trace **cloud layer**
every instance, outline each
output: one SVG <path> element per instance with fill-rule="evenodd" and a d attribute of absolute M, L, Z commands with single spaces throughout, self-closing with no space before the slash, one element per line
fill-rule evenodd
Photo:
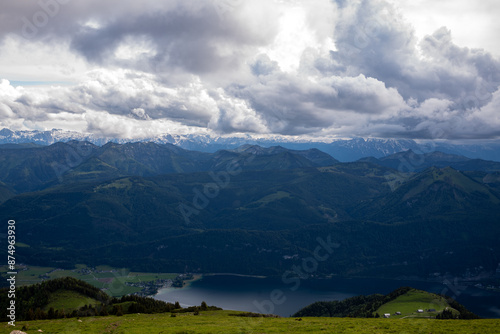
<path fill-rule="evenodd" d="M 331 1 L 327 0 L 245 1 L 240 0 L 123 2 L 117 0 L 101 1 L 42 0 L 38 2 L 6 2 L 1 5 L 0 40 L 0 126 L 15 129 L 63 128 L 120 137 L 137 138 L 167 133 L 241 133 L 319 136 L 459 139 L 500 137 L 500 62 L 498 57 L 482 49 L 472 49 L 456 45 L 451 31 L 444 26 L 423 38 L 418 38 L 413 27 L 392 4 L 382 0 Z M 6 80 L 67 81 L 68 85 L 17 85 Z"/>

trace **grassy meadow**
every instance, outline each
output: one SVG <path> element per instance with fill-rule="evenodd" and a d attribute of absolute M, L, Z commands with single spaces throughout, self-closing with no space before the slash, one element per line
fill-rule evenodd
<path fill-rule="evenodd" d="M 253 318 L 230 316 L 241 312 L 227 311 L 208 311 L 196 316 L 191 313 L 185 314 L 179 314 L 175 317 L 171 317 L 170 313 L 160 314 L 131 314 L 119 317 L 115 316 L 75 319 L 77 318 L 37 321 L 22 321 L 17 323 L 15 328 L 4 323 L 0 326 L 0 333 L 9 333 L 14 329 L 20 330 L 24 327 L 26 333 L 41 333 L 37 330 L 42 330 L 44 334 L 55 333 L 61 334 L 96 333 L 150 334 L 157 333 L 215 333 L 219 334 L 226 333 L 351 333 L 361 334 L 392 333 L 410 334 L 417 333 L 433 334 L 464 333 L 490 334 L 497 333 L 500 326 L 500 320 L 440 320 L 418 319 L 371 319 L 349 318 L 303 318 L 299 321 L 295 318 Z"/>
<path fill-rule="evenodd" d="M 459 312 L 451 308 L 443 297 L 423 291 L 415 290 L 411 290 L 405 294 L 381 306 L 376 312 L 381 316 L 385 314 L 391 314 L 391 318 L 421 318 L 434 317 L 446 308 L 450 308 L 453 312 L 457 313 Z M 425 312 L 421 313 L 416 312 L 421 309 Z M 396 312 L 401 312 L 401 315 L 395 315 Z M 430 309 L 436 311 L 428 312 Z"/>
<path fill-rule="evenodd" d="M 58 310 L 63 310 L 66 312 L 76 310 L 86 305 L 98 306 L 100 302 L 90 297 L 87 297 L 81 294 L 74 291 L 64 290 L 60 290 L 51 294 L 48 305 L 42 310 L 47 311 L 51 308 Z"/>

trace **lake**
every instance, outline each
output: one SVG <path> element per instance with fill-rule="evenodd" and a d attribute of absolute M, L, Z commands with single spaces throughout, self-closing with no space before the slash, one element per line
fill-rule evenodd
<path fill-rule="evenodd" d="M 214 305 L 224 309 L 264 313 L 271 313 L 286 317 L 290 316 L 302 308 L 316 301 L 342 300 L 357 295 L 365 295 L 377 293 L 386 294 L 402 286 L 409 286 L 435 293 L 443 293 L 451 296 L 455 296 L 457 301 L 463 304 L 470 310 L 483 317 L 494 318 L 500 318 L 500 293 L 491 291 L 482 290 L 471 286 L 465 287 L 428 282 L 361 278 L 357 279 L 336 278 L 326 279 L 310 279 L 284 283 L 278 278 L 263 278 L 229 275 L 208 275 L 199 280 L 192 282 L 190 286 L 181 289 L 171 288 L 161 290 L 154 298 L 170 302 L 178 301 L 183 306 L 199 305 L 203 300 L 209 305 Z"/>

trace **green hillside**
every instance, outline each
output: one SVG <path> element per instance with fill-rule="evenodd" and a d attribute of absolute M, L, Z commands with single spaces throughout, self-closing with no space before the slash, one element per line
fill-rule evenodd
<path fill-rule="evenodd" d="M 17 192 L 24 192 L 38 190 L 44 187 L 50 182 L 57 181 L 60 174 L 65 172 L 72 167 L 84 161 L 80 156 L 80 150 L 74 149 L 77 145 L 76 142 L 65 143 L 59 142 L 52 145 L 44 147 L 11 149 L 0 149 L 0 180 L 12 188 Z M 97 146 L 83 142 L 78 144 L 78 148 L 83 148 L 90 153 L 97 150 Z"/>
<path fill-rule="evenodd" d="M 231 151 L 225 150 L 214 153 L 207 153 L 185 150 L 174 145 L 137 142 L 124 144 L 108 143 L 100 147 L 87 142 L 70 141 L 66 143 L 58 142 L 49 146 L 18 145 L 15 149 L 0 146 L 0 181 L 20 193 L 44 189 L 58 184 L 62 181 L 69 183 L 105 180 L 126 176 L 140 176 L 145 177 L 168 174 L 193 172 L 224 171 L 229 165 L 237 163 L 244 170 L 269 170 L 308 167 L 328 166 L 339 162 L 329 155 L 316 149 L 302 150 L 289 150 L 281 147 L 259 148 L 256 152 L 253 146 Z"/>
<path fill-rule="evenodd" d="M 439 313 L 446 309 L 452 310 L 459 315 L 459 312 L 450 306 L 445 298 L 441 296 L 423 291 L 412 289 L 406 293 L 387 303 L 379 307 L 376 312 L 381 316 L 388 314 L 395 318 L 435 317 Z M 401 315 L 396 315 L 397 311 L 401 313 Z M 419 314 L 418 310 L 422 310 L 423 312 Z"/>
<path fill-rule="evenodd" d="M 307 306 L 297 312 L 293 317 L 346 317 L 365 318 L 382 317 L 387 314 L 392 318 L 434 318 L 439 317 L 443 318 L 443 310 L 446 318 L 449 312 L 452 318 L 463 319 L 476 319 L 478 316 L 469 311 L 462 305 L 450 298 L 407 287 L 402 287 L 384 296 L 377 294 L 366 296 L 358 296 L 339 301 L 333 301 L 317 302 Z"/>
<path fill-rule="evenodd" d="M 0 204 L 11 198 L 15 196 L 15 192 L 7 186 L 4 183 L 0 182 Z"/>
<path fill-rule="evenodd" d="M 101 303 L 95 299 L 78 292 L 64 289 L 60 289 L 50 294 L 49 298 L 48 303 L 43 309 L 44 311 L 48 312 L 50 308 L 57 310 L 61 310 L 70 311 L 77 310 L 82 307 L 86 305 L 91 305 L 95 307 Z"/>
<path fill-rule="evenodd" d="M 500 256 L 499 237 L 500 202 L 496 190 L 463 173 L 450 169 L 433 169 L 414 175 L 392 193 L 385 176 L 389 169 L 364 162 L 317 168 L 312 167 L 288 170 L 242 171 L 233 177 L 210 198 L 206 198 L 201 210 L 195 208 L 196 193 L 203 193 L 206 186 L 215 184 L 214 173 L 185 173 L 148 177 L 125 177 L 102 181 L 64 183 L 45 190 L 16 196 L 0 205 L 0 219 L 17 219 L 16 229 L 29 248 L 18 248 L 19 262 L 68 269 L 81 262 L 93 267 L 104 264 L 144 272 L 212 272 L 231 272 L 261 275 L 280 275 L 302 258 L 309 257 L 317 244 L 317 238 L 330 236 L 338 247 L 318 270 L 319 275 L 357 275 L 390 277 L 405 275 L 427 276 L 436 272 L 449 272 L 460 276 L 466 269 L 482 266 L 485 270 L 494 272 L 498 263 L 493 258 Z M 284 258 L 298 254 L 298 261 Z"/>
<path fill-rule="evenodd" d="M 132 295 L 127 295 L 120 298 L 111 297 L 99 289 L 83 281 L 70 277 L 66 277 L 44 281 L 33 285 L 17 287 L 16 292 L 16 320 L 46 320 L 67 318 L 88 317 L 114 315 L 121 315 L 131 313 L 163 313 L 167 312 L 182 313 L 200 311 L 221 310 L 214 306 L 209 306 L 202 302 L 200 306 L 194 306 L 183 308 L 177 303 L 173 304 L 151 298 Z M 7 288 L 2 288 L 0 292 L 0 308 L 7 309 L 10 304 L 10 300 L 7 296 Z M 8 321 L 7 314 L 3 313 L 2 321 Z"/>
<path fill-rule="evenodd" d="M 71 278 L 61 278 L 26 287 L 18 288 L 16 327 L 26 333 L 131 333 L 298 333 L 322 333 L 326 332 L 345 333 L 456 333 L 496 333 L 500 320 L 434 320 L 413 318 L 395 319 L 374 318 L 368 319 L 359 318 L 351 312 L 371 312 L 375 305 L 382 304 L 377 311 L 389 312 L 396 308 L 410 312 L 412 308 L 425 306 L 446 307 L 456 306 L 438 296 L 410 288 L 401 288 L 386 296 L 378 295 L 360 296 L 333 303 L 336 307 L 348 307 L 342 312 L 349 314 L 349 318 L 331 317 L 308 317 L 299 313 L 290 318 L 282 318 L 275 316 L 219 309 L 202 302 L 200 306 L 185 308 L 153 299 L 134 296 L 125 296 L 119 299 L 109 297 L 87 283 Z M 0 325 L 0 333 L 10 333 L 14 328 L 5 322 Z M 7 302 L 6 294 L 2 292 L 1 307 Z M 458 305 L 460 312 L 465 312 L 463 306 Z M 82 308 L 80 303 L 87 303 Z"/>
<path fill-rule="evenodd" d="M 473 267 L 490 274 L 495 273 L 500 255 L 500 188 L 497 174 L 480 171 L 464 173 L 450 168 L 430 168 L 421 172 L 402 174 L 373 160 L 345 164 L 318 150 L 297 151 L 278 147 L 243 146 L 237 149 L 205 153 L 184 150 L 174 146 L 149 143 L 108 144 L 101 147 L 81 142 L 67 142 L 40 148 L 24 148 L 0 151 L 0 220 L 16 219 L 17 241 L 30 246 L 16 249 L 17 262 L 32 265 L 73 269 L 78 262 L 91 266 L 108 265 L 143 272 L 231 272 L 243 274 L 278 276 L 312 255 L 320 237 L 330 237 L 337 248 L 314 273 L 319 276 L 340 275 L 344 276 L 387 277 L 416 276 L 426 279 L 435 273 L 447 273 L 461 277 Z M 448 160 L 461 161 L 465 159 L 436 153 L 429 157 L 429 163 L 444 163 Z M 238 171 L 230 174 L 226 171 L 231 167 Z M 6 245 L 0 240 L 1 249 L 7 250 Z M 394 178 L 400 181 L 395 188 Z"/>
<path fill-rule="evenodd" d="M 457 218 L 461 219 L 466 218 L 470 220 L 480 220 L 492 214 L 499 216 L 495 209 L 500 203 L 500 196 L 485 183 L 481 183 L 460 172 L 448 167 L 440 169 L 433 167 L 413 176 L 391 193 L 362 204 L 357 208 L 356 215 L 362 217 L 381 222 L 420 221 L 430 219 L 441 219 L 448 220 Z"/>

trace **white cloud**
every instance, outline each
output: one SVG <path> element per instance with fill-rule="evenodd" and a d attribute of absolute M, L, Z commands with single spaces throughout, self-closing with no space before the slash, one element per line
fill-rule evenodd
<path fill-rule="evenodd" d="M 89 111 L 85 115 L 86 128 L 85 131 L 108 137 L 112 137 L 136 139 L 148 138 L 168 133 L 178 133 L 189 134 L 195 132 L 202 133 L 207 131 L 202 129 L 195 129 L 188 127 L 176 122 L 165 119 L 157 120 L 139 120 L 120 115 L 114 115 L 104 112 Z"/>
<path fill-rule="evenodd" d="M 146 134 L 198 132 L 275 134 L 321 136 L 326 135 L 430 138 L 439 132 L 446 138 L 497 138 L 500 74 L 500 60 L 487 51 L 471 49 L 462 44 L 464 31 L 451 23 L 459 21 L 461 12 L 471 8 L 469 2 L 461 1 L 447 14 L 448 0 L 435 5 L 426 0 L 405 4 L 382 0 L 331 1 L 327 0 L 246 1 L 234 0 L 188 1 L 175 0 L 134 2 L 90 0 L 63 5 L 29 38 L 23 37 L 23 23 L 45 10 L 35 2 L 9 2 L 2 5 L 4 19 L 0 23 L 0 78 L 22 81 L 54 81 L 73 82 L 68 86 L 14 87 L 4 80 L 0 85 L 0 126 L 19 128 L 48 128 L 59 127 L 114 136 L 137 138 Z M 472 15 L 478 24 L 467 33 L 480 39 L 490 34 L 480 34 L 476 28 L 487 23 L 497 5 L 485 0 Z M 436 25 L 424 32 L 418 15 L 424 15 L 415 4 L 425 5 Z M 490 44 L 497 45 L 495 37 L 486 37 Z M 495 32 L 496 23 L 489 26 Z"/>
<path fill-rule="evenodd" d="M 59 43 L 45 43 L 38 41 L 28 42 L 22 38 L 10 35 L 2 41 L 0 36 L 0 78 L 19 81 L 73 82 L 78 82 L 82 77 L 90 68 L 80 56 L 71 52 L 68 43 L 63 42 Z"/>
<path fill-rule="evenodd" d="M 484 0 L 480 1 L 468 0 L 442 0 L 438 1 L 430 0 L 418 0 L 406 1 L 388 0 L 399 8 L 405 17 L 412 25 L 415 29 L 417 36 L 421 39 L 442 27 L 445 26 L 452 31 L 457 44 L 463 47 L 476 48 L 481 48 L 500 56 L 500 45 L 496 42 L 500 29 L 500 22 L 493 18 L 494 13 L 500 13 L 500 3 L 495 0 Z"/>

